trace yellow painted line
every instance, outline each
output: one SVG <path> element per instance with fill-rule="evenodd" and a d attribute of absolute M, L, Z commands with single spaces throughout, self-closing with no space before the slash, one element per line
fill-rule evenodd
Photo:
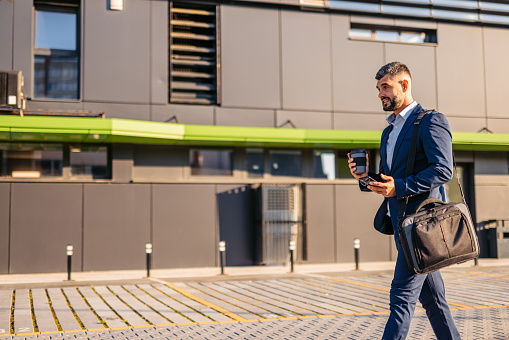
<path fill-rule="evenodd" d="M 477 275 L 489 276 L 496 277 L 505 278 L 509 279 L 509 276 L 500 275 L 494 274 L 485 273 L 475 272 L 468 272 L 466 273 Z"/>
<path fill-rule="evenodd" d="M 356 285 L 374 289 L 390 292 L 390 290 L 385 288 L 378 287 L 352 281 L 329 277 L 328 279 L 334 280 L 337 281 Z M 449 302 L 448 303 L 448 304 L 454 306 L 462 308 L 470 308 L 470 306 L 455 303 Z M 369 315 L 373 313 L 366 313 L 368 314 L 362 313 L 354 314 L 356 315 Z M 385 314 L 385 311 L 380 313 Z"/>
<path fill-rule="evenodd" d="M 88 332 L 93 331 L 116 330 L 127 329 L 142 328 L 167 327 L 169 326 L 186 325 L 219 324 L 238 323 L 238 321 L 230 320 L 232 321 L 223 321 L 217 322 L 217 321 L 193 323 L 158 324 L 139 327 L 135 327 L 131 326 L 111 328 L 76 330 L 68 331 L 46 332 L 43 333 L 39 332 L 28 333 L 0 334 L 0 337 L 7 337 L 46 334 L 59 334 L 75 332 Z M 319 315 L 311 315 L 275 318 L 248 320 L 246 319 L 242 322 L 278 321 L 287 320 L 334 317 L 349 316 L 381 315 L 387 315 L 391 313 L 388 311 L 386 312 L 378 312 L 356 313 L 341 314 Z M 509 305 L 496 305 L 492 306 L 480 306 L 474 307 L 468 306 L 453 308 L 451 310 L 483 309 L 500 308 L 509 308 Z M 425 313 L 425 310 L 418 310 L 413 313 Z"/>
<path fill-rule="evenodd" d="M 382 290 L 380 291 L 390 292 L 390 290 L 389 289 L 373 286 L 357 282 L 346 280 L 335 278 L 333 277 L 329 277 L 328 279 L 345 283 L 347 283 L 355 285 L 369 288 L 373 289 Z"/>
<path fill-rule="evenodd" d="M 456 303 L 450 302 L 447 301 L 448 304 L 454 306 L 459 307 L 465 309 L 472 307 L 470 306 L 464 305 Z"/>
<path fill-rule="evenodd" d="M 206 306 L 226 315 L 227 316 L 237 321 L 242 322 L 246 321 L 246 319 L 225 309 L 221 307 L 211 303 L 192 294 L 183 289 L 182 289 L 171 283 L 166 282 L 165 285 L 175 290 L 181 294 L 189 298 Z"/>

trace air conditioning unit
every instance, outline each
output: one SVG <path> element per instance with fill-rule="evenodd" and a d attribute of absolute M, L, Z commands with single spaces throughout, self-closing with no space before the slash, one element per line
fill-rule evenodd
<path fill-rule="evenodd" d="M 23 93 L 23 77 L 21 71 L 0 71 L 0 109 L 10 109 L 14 110 L 19 109 L 24 109 L 25 103 Z"/>

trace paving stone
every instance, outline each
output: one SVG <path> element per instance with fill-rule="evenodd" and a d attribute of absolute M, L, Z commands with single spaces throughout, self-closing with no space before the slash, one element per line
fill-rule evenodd
<path fill-rule="evenodd" d="M 96 315 L 92 311 L 85 302 L 75 287 L 67 287 L 62 289 L 74 311 L 86 329 L 93 329 L 104 328 L 104 325 L 100 321 Z"/>
<path fill-rule="evenodd" d="M 47 290 L 51 301 L 54 311 L 62 330 L 65 331 L 77 330 L 81 330 L 81 326 L 79 325 L 70 308 L 60 288 L 50 288 Z"/>

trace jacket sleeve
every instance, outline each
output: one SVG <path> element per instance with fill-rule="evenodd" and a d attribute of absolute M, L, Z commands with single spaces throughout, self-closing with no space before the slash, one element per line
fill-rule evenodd
<path fill-rule="evenodd" d="M 395 180 L 396 198 L 401 199 L 428 191 L 446 183 L 452 179 L 453 169 L 452 142 L 452 136 L 448 122 L 446 118 L 443 114 L 436 112 L 425 115 L 421 123 L 418 142 L 422 144 L 422 148 L 427 160 L 427 164 L 425 168 L 414 175 L 404 178 Z M 417 152 L 420 151 L 418 146 Z"/>

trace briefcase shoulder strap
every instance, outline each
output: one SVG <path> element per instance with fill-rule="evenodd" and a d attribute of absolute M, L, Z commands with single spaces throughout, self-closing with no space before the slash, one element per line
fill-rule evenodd
<path fill-rule="evenodd" d="M 414 128 L 409 152 L 408 157 L 406 173 L 406 177 L 413 175 L 416 151 L 417 147 L 418 135 L 421 122 L 425 115 L 430 112 L 434 112 L 436 110 L 432 109 L 421 112 L 414 122 Z M 400 201 L 400 206 L 398 216 L 398 228 L 400 222 L 404 219 L 406 207 L 408 203 L 409 198 L 407 197 Z M 464 194 L 459 178 L 453 151 L 454 168 L 458 184 L 463 201 L 466 205 Z"/>

